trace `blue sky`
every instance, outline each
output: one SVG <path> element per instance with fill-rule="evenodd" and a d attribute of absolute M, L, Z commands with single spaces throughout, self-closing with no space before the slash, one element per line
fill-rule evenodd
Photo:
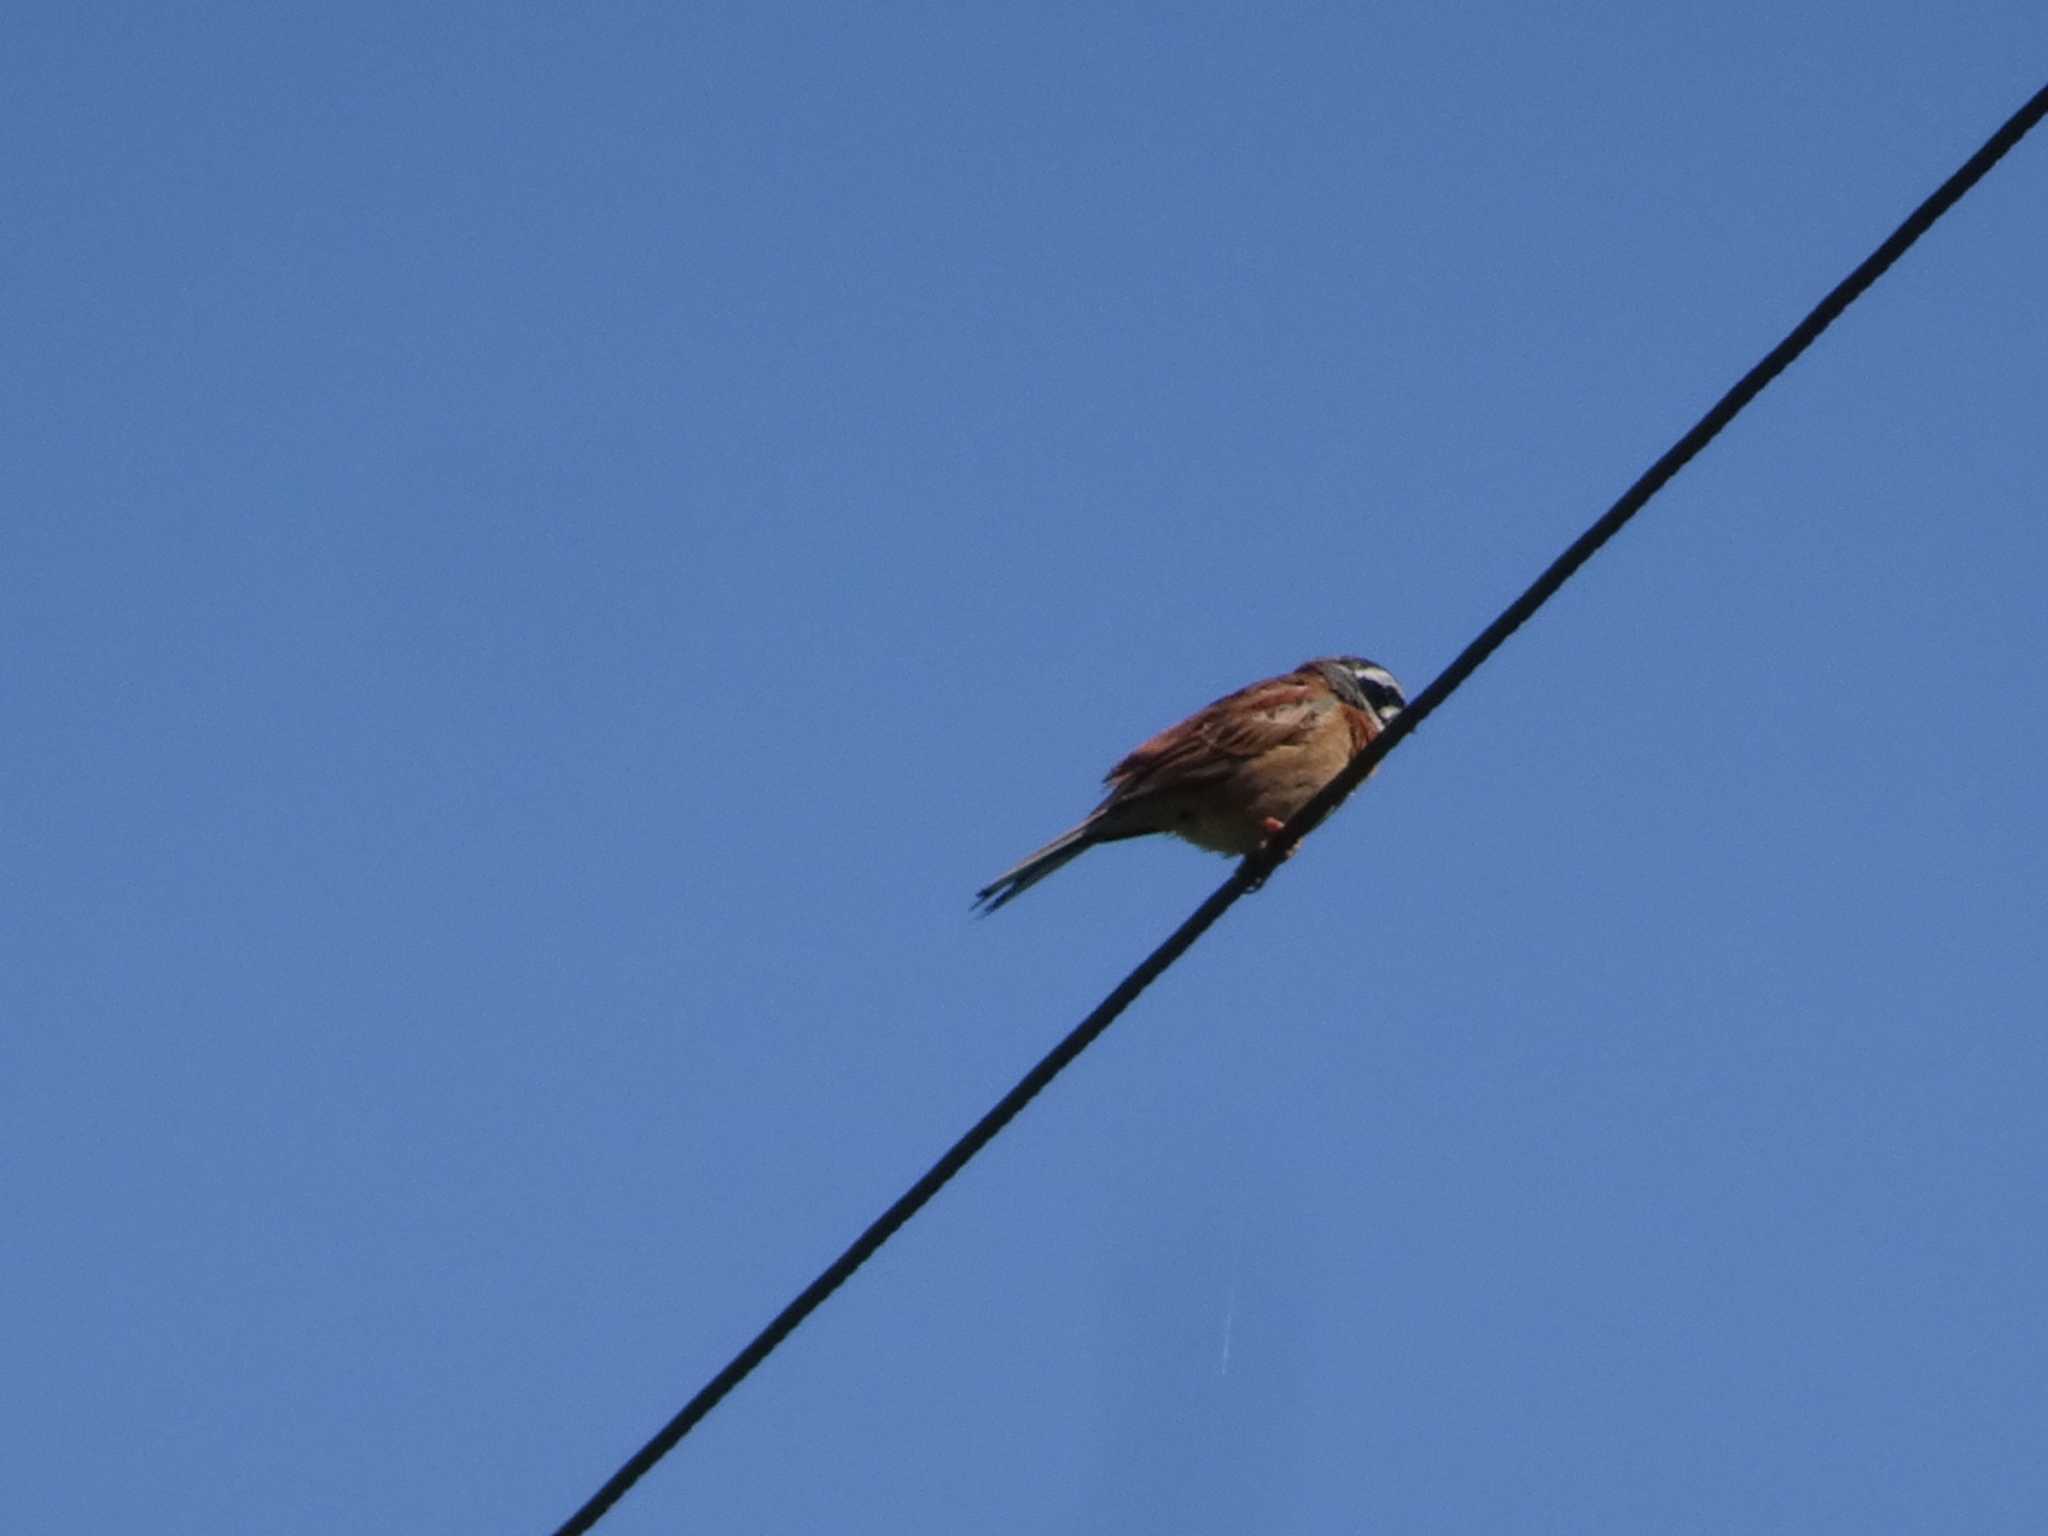
<path fill-rule="evenodd" d="M 1655 6 L 29 7 L 5 68 L 8 506 L 0 527 L 6 964 L 0 967 L 0 1342 L 6 1505 L 23 1530 L 548 1530 L 1229 871 L 1176 844 L 1099 850 L 987 922 L 968 917 L 970 892 L 1091 805 L 1099 773 L 1141 737 L 1231 687 L 1320 653 L 1366 653 L 1417 688 L 2048 72 L 2048 12 L 1963 4 Z M 1060 1083 L 608 1518 L 606 1532 L 2040 1531 L 2048 1521 L 2048 1062 L 2040 684 L 2048 561 L 2048 143 L 2029 142 Z"/>

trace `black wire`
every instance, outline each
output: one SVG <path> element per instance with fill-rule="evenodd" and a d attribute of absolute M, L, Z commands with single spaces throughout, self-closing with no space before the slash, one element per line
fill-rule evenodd
<path fill-rule="evenodd" d="M 2048 113 L 2048 86 L 2044 86 L 1656 462 L 1444 670 L 1383 732 L 1257 853 L 1252 855 L 1082 1021 L 706 1384 L 562 1526 L 555 1536 L 581 1536 L 958 1172 L 1242 896 L 1259 887 L 1297 843 L 1331 814 L 1384 757 L 1410 734 L 1671 479 Z"/>

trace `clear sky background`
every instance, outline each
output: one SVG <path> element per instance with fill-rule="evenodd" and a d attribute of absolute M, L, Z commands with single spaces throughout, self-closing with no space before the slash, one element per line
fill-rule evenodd
<path fill-rule="evenodd" d="M 972 889 L 1081 814 L 1124 749 L 1221 692 L 1319 653 L 1366 653 L 1415 689 L 2048 74 L 2048 12 L 2038 2 L 1531 6 L 31 6 L 13 16 L 4 69 L 5 508 L 0 517 L 4 946 L 0 975 L 0 1505 L 21 1532 L 527 1532 L 551 1529 L 1229 870 L 1178 844 L 1098 851 L 989 921 L 968 916 Z M 609 1518 L 605 1532 L 2027 1532 L 2048 1529 L 2048 925 L 2042 662 L 2048 651 L 2048 140 L 2027 143 L 1376 778 Z"/>

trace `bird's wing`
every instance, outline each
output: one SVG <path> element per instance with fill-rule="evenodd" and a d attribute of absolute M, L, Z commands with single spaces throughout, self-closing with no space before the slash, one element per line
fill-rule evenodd
<path fill-rule="evenodd" d="M 1338 705 L 1321 681 L 1292 674 L 1259 682 L 1219 700 L 1140 745 L 1105 775 L 1115 800 L 1201 783 L 1232 774 L 1243 761 L 1305 739 Z"/>

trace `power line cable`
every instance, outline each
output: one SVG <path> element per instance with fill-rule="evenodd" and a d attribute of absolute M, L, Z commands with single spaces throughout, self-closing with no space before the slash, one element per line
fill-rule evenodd
<path fill-rule="evenodd" d="M 2044 86 L 1718 401 L 1504 611 L 1347 766 L 1258 851 L 1254 853 L 1088 1015 L 707 1383 L 556 1532 L 556 1536 L 581 1536 L 958 1172 L 1242 896 L 1259 887 L 1306 835 L 1320 825 L 1353 790 L 1697 454 L 2048 113 L 2048 86 Z"/>

